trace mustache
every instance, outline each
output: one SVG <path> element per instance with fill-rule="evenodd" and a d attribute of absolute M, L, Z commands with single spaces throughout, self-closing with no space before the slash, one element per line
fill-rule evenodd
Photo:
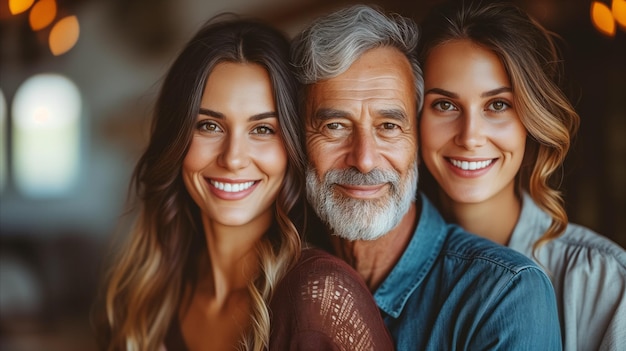
<path fill-rule="evenodd" d="M 346 169 L 334 169 L 327 172 L 325 176 L 325 183 L 329 185 L 335 184 L 356 185 L 375 185 L 383 183 L 390 183 L 396 186 L 400 181 L 400 175 L 396 172 L 389 170 L 374 169 L 367 173 L 363 173 L 354 168 L 350 168 Z"/>

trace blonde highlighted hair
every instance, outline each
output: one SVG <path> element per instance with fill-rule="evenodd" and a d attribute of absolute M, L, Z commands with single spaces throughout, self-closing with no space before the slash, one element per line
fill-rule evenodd
<path fill-rule="evenodd" d="M 260 22 L 229 15 L 221 15 L 208 22 L 185 46 L 167 73 L 156 103 L 149 144 L 133 172 L 133 189 L 137 196 L 139 214 L 133 228 L 113 259 L 105 284 L 100 303 L 95 306 L 97 328 L 102 350 L 157 350 L 162 344 L 172 319 L 176 317 L 182 302 L 184 286 L 196 287 L 199 261 L 207 252 L 199 210 L 186 191 L 181 175 L 182 162 L 189 147 L 205 84 L 212 69 L 220 62 L 255 63 L 269 71 L 278 115 L 281 136 L 287 150 L 288 162 L 285 178 L 274 207 L 275 221 L 257 245 L 260 273 L 247 287 L 251 300 L 251 323 L 249 331 L 241 338 L 241 348 L 248 350 L 262 350 L 267 348 L 270 334 L 270 316 L 268 305 L 274 288 L 287 271 L 298 259 L 301 249 L 299 230 L 304 227 L 305 206 L 303 200 L 305 159 L 301 121 L 296 114 L 297 85 L 289 64 L 289 44 L 284 34 Z"/>

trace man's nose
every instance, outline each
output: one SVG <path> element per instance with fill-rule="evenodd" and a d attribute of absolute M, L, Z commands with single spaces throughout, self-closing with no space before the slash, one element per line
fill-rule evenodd
<path fill-rule="evenodd" d="M 373 130 L 363 128 L 355 131 L 351 141 L 350 150 L 347 156 L 347 164 L 357 169 L 362 173 L 368 173 L 378 166 L 380 155 L 378 148 L 377 141 Z"/>

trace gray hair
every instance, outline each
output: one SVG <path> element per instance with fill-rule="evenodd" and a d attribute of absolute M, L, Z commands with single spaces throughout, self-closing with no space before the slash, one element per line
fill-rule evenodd
<path fill-rule="evenodd" d="M 397 49 L 406 56 L 412 67 L 417 98 L 417 112 L 421 110 L 423 99 L 423 74 L 417 59 L 416 49 L 418 42 L 418 29 L 416 23 L 411 19 L 395 14 L 386 15 L 380 9 L 364 5 L 355 5 L 337 11 L 317 19 L 293 40 L 291 48 L 291 57 L 300 83 L 307 85 L 313 84 L 322 80 L 335 77 L 346 71 L 356 60 L 368 50 L 381 47 L 392 47 Z"/>

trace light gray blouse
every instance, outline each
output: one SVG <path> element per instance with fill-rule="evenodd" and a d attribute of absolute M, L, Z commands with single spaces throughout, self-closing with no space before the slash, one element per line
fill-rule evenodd
<path fill-rule="evenodd" d="M 585 227 L 569 223 L 564 234 L 541 248 L 537 253 L 538 262 L 550 277 L 555 289 L 562 332 L 564 350 L 626 350 L 626 251 L 615 243 Z M 508 246 L 533 258 L 532 245 L 548 229 L 552 219 L 537 206 L 528 194 L 524 194 L 522 211 Z"/>

